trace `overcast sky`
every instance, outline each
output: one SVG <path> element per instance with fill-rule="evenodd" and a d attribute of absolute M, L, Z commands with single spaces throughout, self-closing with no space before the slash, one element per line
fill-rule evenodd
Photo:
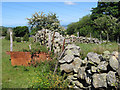
<path fill-rule="evenodd" d="M 91 13 L 90 10 L 95 7 L 97 6 L 97 2 L 2 2 L 2 25 L 5 26 L 21 26 L 28 25 L 28 23 L 26 22 L 28 22 L 26 18 L 28 17 L 29 18 L 36 12 L 41 12 L 50 13 L 48 12 L 56 13 L 58 17 L 58 18 L 60 21 L 61 25 L 66 25 L 72 22 L 76 22 L 77 21 L 84 16 L 89 14 Z"/>

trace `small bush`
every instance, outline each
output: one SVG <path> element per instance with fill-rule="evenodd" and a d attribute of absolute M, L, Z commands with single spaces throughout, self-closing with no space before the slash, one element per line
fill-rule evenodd
<path fill-rule="evenodd" d="M 36 73 L 36 75 L 30 80 L 31 84 L 29 87 L 30 88 L 67 88 L 68 83 L 67 79 L 65 82 L 64 78 L 66 77 L 66 75 L 65 73 L 62 77 L 61 74 L 60 70 L 58 73 L 54 74 L 53 75 L 53 70 L 50 70 L 52 69 L 50 69 L 53 64 L 53 62 L 45 61 L 46 62 L 41 62 L 38 67 L 37 66 L 35 70 L 37 70 Z M 52 66 L 53 69 L 55 68 L 55 64 L 53 68 Z"/>
<path fill-rule="evenodd" d="M 41 47 L 40 45 L 40 51 L 43 52 L 48 53 L 47 47 L 42 45 Z"/>
<path fill-rule="evenodd" d="M 33 54 L 43 52 L 45 53 L 48 53 L 48 50 L 46 46 L 40 45 L 40 43 L 36 42 L 38 43 L 33 43 L 31 46 L 31 50 L 22 49 L 24 50 L 21 51 L 26 52 L 31 52 L 31 55 L 35 55 Z"/>
<path fill-rule="evenodd" d="M 34 78 L 33 78 L 31 87 L 29 88 L 67 88 L 68 83 L 67 79 L 66 81 L 64 81 L 64 77 L 62 76 L 55 75 L 50 72 L 51 73 L 40 73 Z"/>
<path fill-rule="evenodd" d="M 40 45 L 40 43 L 38 41 L 37 43 L 33 43 L 31 46 L 31 53 L 39 52 L 37 53 L 42 52 L 48 53 L 48 50 L 46 46 Z"/>
<path fill-rule="evenodd" d="M 30 50 L 24 49 L 21 50 L 24 52 L 30 52 Z"/>
<path fill-rule="evenodd" d="M 23 41 L 29 41 L 29 35 L 26 33 L 23 38 Z"/>
<path fill-rule="evenodd" d="M 6 37 L 5 38 L 6 40 L 10 40 L 10 33 L 7 33 Z M 13 38 L 13 42 L 15 39 L 14 33 L 13 32 L 13 37 L 12 35 Z"/>
<path fill-rule="evenodd" d="M 7 34 L 5 38 L 6 40 L 10 40 L 10 34 Z"/>
<path fill-rule="evenodd" d="M 16 38 L 17 43 L 18 42 L 21 42 L 21 38 Z"/>

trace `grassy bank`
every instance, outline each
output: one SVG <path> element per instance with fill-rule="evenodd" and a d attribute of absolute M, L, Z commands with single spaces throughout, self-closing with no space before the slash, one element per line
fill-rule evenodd
<path fill-rule="evenodd" d="M 61 87 L 62 87 L 62 88 L 67 86 L 66 82 L 63 82 L 63 78 L 60 74 L 60 71 L 54 75 L 53 76 L 54 67 L 56 66 L 54 66 L 56 62 L 55 60 L 50 61 L 42 62 L 36 67 L 32 66 L 27 67 L 21 66 L 13 66 L 11 65 L 10 56 L 6 54 L 6 51 L 9 51 L 10 43 L 10 41 L 3 39 L 2 42 L 2 88 L 32 88 L 30 87 L 35 88 L 41 88 L 46 87 L 50 88 L 50 87 L 52 88 L 57 87 L 55 88 Z M 27 43 L 21 42 L 13 42 L 13 51 L 21 51 L 23 49 L 27 49 L 28 51 L 29 47 L 30 42 L 25 42 Z"/>
<path fill-rule="evenodd" d="M 94 52 L 100 54 L 101 54 L 105 51 L 107 50 L 111 52 L 114 51 L 118 51 L 118 44 L 114 42 L 110 42 L 110 43 L 105 44 L 107 43 L 99 44 L 91 44 L 77 43 L 76 45 L 80 46 L 81 50 L 81 54 L 82 58 L 85 58 L 88 52 Z"/>
<path fill-rule="evenodd" d="M 2 87 L 5 88 L 21 88 L 19 87 L 26 88 L 29 84 L 31 82 L 27 81 L 32 78 L 36 73 L 34 73 L 34 69 L 30 67 L 30 71 L 29 72 L 25 72 L 24 69 L 24 67 L 20 66 L 22 67 L 18 66 L 20 67 L 14 67 L 11 65 L 10 56 L 6 54 L 6 51 L 9 51 L 10 43 L 8 40 L 3 39 L 2 42 Z M 30 43 L 20 43 L 14 42 L 13 45 L 13 51 L 18 51 L 22 49 L 23 47 L 27 49 L 29 44 Z"/>
<path fill-rule="evenodd" d="M 31 67 L 17 66 L 13 66 L 11 65 L 10 56 L 6 54 L 7 53 L 5 52 L 10 50 L 10 41 L 3 39 L 2 42 L 2 87 L 5 88 L 25 88 L 32 87 L 36 88 L 39 87 L 41 88 L 46 87 L 50 88 L 59 87 L 67 87 L 67 82 L 63 82 L 63 78 L 60 74 L 59 68 L 57 73 L 54 76 L 53 73 L 56 61 L 54 60 L 51 61 L 53 62 L 48 62 L 40 63 L 37 67 L 29 66 Z M 101 53 L 106 50 L 113 51 L 118 49 L 118 47 L 116 43 L 109 43 L 107 44 L 103 44 L 99 45 L 93 44 L 77 44 L 81 49 L 82 50 L 81 53 L 82 57 L 84 57 L 86 56 L 88 52 L 92 52 Z M 21 42 L 14 42 L 13 45 L 13 51 L 21 51 L 23 49 L 29 49 L 29 46 L 30 42 L 25 42 L 27 43 Z"/>

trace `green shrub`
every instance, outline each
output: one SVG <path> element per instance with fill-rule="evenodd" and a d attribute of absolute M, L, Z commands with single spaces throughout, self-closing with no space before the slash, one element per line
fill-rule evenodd
<path fill-rule="evenodd" d="M 29 87 L 32 88 L 67 88 L 68 83 L 67 79 L 65 82 L 64 80 L 64 76 L 60 76 L 56 74 L 55 75 L 51 72 L 47 73 L 39 73 L 34 77 L 33 77 L 31 86 Z"/>
<path fill-rule="evenodd" d="M 6 40 L 10 40 L 10 34 L 7 34 L 5 38 Z"/>
<path fill-rule="evenodd" d="M 6 36 L 7 35 L 7 31 L 9 29 L 6 27 L 2 27 L 4 26 L 0 27 L 1 34 L 2 36 Z"/>
<path fill-rule="evenodd" d="M 23 41 L 29 41 L 29 35 L 26 33 L 23 38 Z"/>
<path fill-rule="evenodd" d="M 22 52 L 30 52 L 30 50 L 24 49 L 22 49 Z"/>
<path fill-rule="evenodd" d="M 14 28 L 13 27 L 13 32 L 14 32 L 16 37 L 23 37 L 26 33 L 29 34 L 29 31 L 27 26 L 18 26 Z"/>
<path fill-rule="evenodd" d="M 21 42 L 21 38 L 17 38 L 15 39 L 17 42 Z"/>
<path fill-rule="evenodd" d="M 7 33 L 7 35 L 5 37 L 6 40 L 10 40 L 10 33 Z M 13 42 L 15 39 L 14 33 L 13 32 L 13 37 L 12 35 L 13 38 Z"/>
<path fill-rule="evenodd" d="M 41 52 L 48 53 L 48 50 L 46 46 L 40 45 L 40 43 L 38 41 L 37 43 L 33 43 L 31 46 L 31 50 L 22 49 L 24 50 L 21 51 L 26 52 L 31 52 L 31 55 L 35 54 L 36 52 L 39 53 Z"/>
<path fill-rule="evenodd" d="M 40 45 L 40 51 L 43 52 L 48 53 L 47 47 L 42 45 L 41 47 Z"/>
<path fill-rule="evenodd" d="M 68 83 L 67 79 L 65 82 L 64 79 L 66 75 L 65 73 L 62 77 L 61 74 L 61 72 L 59 71 L 55 74 L 53 74 L 53 72 L 55 68 L 55 60 L 50 61 L 40 62 L 38 68 L 37 66 L 35 70 L 37 70 L 36 73 L 36 74 L 32 79 L 30 82 L 31 82 L 31 85 L 28 87 L 33 88 L 67 88 Z"/>

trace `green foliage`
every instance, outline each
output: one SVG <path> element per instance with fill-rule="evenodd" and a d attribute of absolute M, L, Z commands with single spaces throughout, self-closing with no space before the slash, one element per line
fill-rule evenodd
<path fill-rule="evenodd" d="M 87 15 L 85 16 L 78 21 L 79 22 L 69 24 L 67 30 L 66 29 L 67 34 L 72 35 L 73 34 L 77 34 L 75 33 L 79 32 L 79 35 L 82 36 L 86 36 L 91 33 L 93 32 L 94 28 L 92 25 L 93 25 L 93 23 L 90 17 L 90 15 Z"/>
<path fill-rule="evenodd" d="M 5 37 L 6 40 L 10 40 L 10 33 L 7 33 Z M 15 36 L 13 32 L 12 39 L 13 37 L 13 42 L 15 40 Z"/>
<path fill-rule="evenodd" d="M 53 74 L 53 73 L 55 66 L 55 60 L 51 60 L 53 61 L 47 61 L 39 63 L 38 67 L 36 68 L 39 68 L 39 72 L 35 72 L 37 73 L 32 79 L 30 82 L 32 82 L 30 86 L 28 87 L 33 88 L 67 88 L 68 82 L 66 81 L 64 81 L 65 73 L 64 76 L 61 76 L 61 72 L 60 71 L 55 74 Z"/>
<path fill-rule="evenodd" d="M 66 81 L 64 81 L 64 77 L 63 76 L 55 75 L 51 72 L 47 73 L 42 73 L 44 74 L 38 73 L 38 75 L 33 78 L 31 86 L 33 88 L 67 88 L 68 83 L 67 79 Z"/>
<path fill-rule="evenodd" d="M 42 11 L 39 16 L 39 13 L 36 12 L 36 13 L 32 15 L 32 18 L 27 18 L 29 25 L 31 29 L 32 30 L 35 28 L 38 30 L 44 29 L 57 30 L 58 30 L 58 29 L 60 25 L 59 20 L 58 21 L 57 17 L 55 13 L 52 13 L 44 14 Z M 34 32 L 35 32 L 35 31 L 31 31 Z"/>
<path fill-rule="evenodd" d="M 30 35 L 35 35 L 38 30 L 37 28 L 33 28 L 31 31 Z"/>
<path fill-rule="evenodd" d="M 110 15 L 109 16 L 107 15 L 103 15 L 103 16 L 98 18 L 94 20 L 95 25 L 97 26 L 98 30 L 101 30 L 99 32 L 102 34 L 108 34 L 110 36 L 110 40 L 114 40 L 116 38 L 114 38 L 116 34 L 114 34 L 120 30 L 116 29 L 118 28 L 118 21 L 117 23 L 118 19 Z M 118 35 L 117 36 L 118 38 Z"/>
<path fill-rule="evenodd" d="M 98 3 L 97 7 L 93 8 L 92 9 L 92 15 L 91 16 L 92 20 L 99 18 L 97 17 L 101 17 L 105 14 L 106 15 L 112 15 L 114 17 L 119 18 L 119 10 L 120 2 L 98 2 Z"/>
<path fill-rule="evenodd" d="M 29 31 L 27 26 L 18 26 L 14 28 L 13 27 L 13 32 L 14 32 L 16 37 L 22 37 L 26 34 L 29 34 Z"/>
<path fill-rule="evenodd" d="M 42 45 L 41 46 L 39 42 L 37 42 L 32 44 L 31 45 L 31 50 L 22 49 L 23 52 L 31 52 L 31 56 L 32 55 L 36 53 L 45 52 L 43 53 L 48 53 L 48 50 L 46 46 Z"/>
<path fill-rule="evenodd" d="M 23 38 L 23 41 L 29 41 L 29 35 L 26 33 Z"/>
<path fill-rule="evenodd" d="M 75 33 L 75 28 L 76 30 L 77 23 L 72 23 L 70 24 L 69 24 L 66 31 L 68 35 L 71 35 Z"/>
<path fill-rule="evenodd" d="M 57 61 L 53 59 L 52 61 L 41 64 L 37 67 L 33 67 L 31 66 L 27 67 L 19 66 L 16 67 L 15 65 L 14 68 L 11 64 L 10 59 L 9 61 L 10 57 L 9 55 L 6 55 L 6 51 L 9 51 L 9 46 L 10 42 L 9 41 L 4 39 L 2 40 L 0 39 L 2 43 L 2 74 L 2 87 L 5 88 L 22 88 L 39 87 L 44 87 L 42 86 L 50 87 L 50 86 L 54 88 L 54 87 L 59 88 L 60 86 L 58 85 L 61 85 L 61 88 L 66 88 L 68 84 L 62 84 L 64 83 L 61 79 L 65 78 L 63 77 L 59 74 L 60 72 L 58 66 L 58 70 L 56 74 L 54 75 L 53 76 L 53 71 L 55 67 L 55 62 Z M 103 45 L 99 44 L 100 45 L 94 44 L 86 44 L 82 43 L 84 44 L 78 44 L 81 48 L 82 49 L 82 53 L 85 55 L 89 52 L 95 52 L 99 51 L 100 52 L 104 52 L 101 50 L 108 50 L 112 52 L 118 50 L 118 46 L 117 43 L 115 43 L 101 44 Z M 13 42 L 13 50 L 15 51 L 19 51 L 23 49 L 29 50 L 29 46 L 30 42 L 22 43 L 23 42 L 17 43 L 19 42 Z M 50 85 L 46 86 L 47 82 L 52 85 Z M 45 85 L 42 84 L 43 81 Z M 58 84 L 56 83 L 60 82 L 60 84 Z M 39 80 L 42 79 L 41 81 Z M 51 81 L 49 80 L 50 79 L 51 79 Z M 58 77 L 58 81 L 57 79 Z M 56 82 L 57 80 L 58 82 Z M 49 77 L 49 79 L 48 78 Z"/>
<path fill-rule="evenodd" d="M 21 42 L 21 38 L 20 37 L 15 39 L 17 42 Z"/>
<path fill-rule="evenodd" d="M 119 24 L 120 26 L 119 22 L 120 23 L 119 11 L 120 5 L 120 1 L 118 2 L 99 2 L 98 0 L 98 4 L 96 8 L 92 8 L 92 10 L 91 19 L 95 21 L 95 24 L 97 24 L 97 27 L 96 28 L 101 35 L 102 33 L 102 36 L 105 40 L 106 36 L 106 34 L 107 32 L 110 37 L 110 40 L 114 41 L 112 40 L 116 41 L 118 37 L 120 40 L 120 31 Z M 104 34 L 103 32 L 104 30 Z"/>
<path fill-rule="evenodd" d="M 118 47 L 117 43 L 113 43 L 115 42 L 111 43 L 106 43 L 108 44 L 104 43 L 98 45 L 96 44 L 91 44 L 77 43 L 76 45 L 80 46 L 82 50 L 81 51 L 80 53 L 81 59 L 84 59 L 87 55 L 89 52 L 93 52 L 96 53 L 101 54 L 105 51 L 107 50 L 111 52 L 116 51 L 118 51 Z"/>
<path fill-rule="evenodd" d="M 92 13 L 91 15 L 87 15 L 82 18 L 77 22 L 69 24 L 67 30 L 66 29 L 67 34 L 72 35 L 72 34 L 77 35 L 77 32 L 79 32 L 79 35 L 82 36 L 90 36 L 90 32 L 92 36 L 92 37 L 97 38 L 101 39 L 100 38 L 100 34 L 101 35 L 103 40 L 107 40 L 106 39 L 111 41 L 115 41 L 119 38 L 120 41 L 120 19 L 118 13 L 119 15 L 119 8 L 117 7 L 120 7 L 120 2 L 98 2 L 98 4 L 96 8 L 93 8 Z M 108 34 L 108 39 L 107 37 Z"/>
<path fill-rule="evenodd" d="M 66 29 L 62 26 L 61 25 L 58 29 L 58 32 L 64 36 L 65 34 L 66 36 L 65 30 Z"/>
<path fill-rule="evenodd" d="M 7 32 L 8 28 L 4 27 L 0 27 L 0 31 L 2 31 L 1 34 L 2 36 L 6 36 L 7 34 Z"/>
<path fill-rule="evenodd" d="M 41 44 L 38 42 L 31 45 L 32 50 L 31 48 L 31 50 L 33 53 L 36 52 L 43 52 L 48 53 L 47 47 L 43 45 L 39 45 Z"/>
<path fill-rule="evenodd" d="M 5 38 L 6 40 L 10 40 L 10 34 L 8 33 Z"/>

